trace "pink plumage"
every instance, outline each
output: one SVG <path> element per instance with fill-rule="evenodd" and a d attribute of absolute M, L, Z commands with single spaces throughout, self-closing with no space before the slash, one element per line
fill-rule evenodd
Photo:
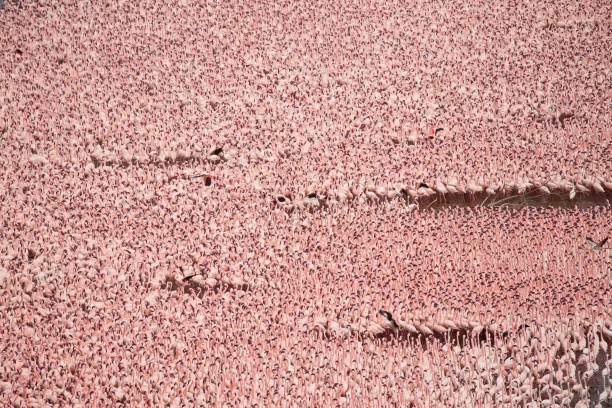
<path fill-rule="evenodd" d="M 0 14 L 3 49 L 0 82 L 0 311 L 0 405 L 27 406 L 216 406 L 255 403 L 261 406 L 479 406 L 606 404 L 610 398 L 612 252 L 603 247 L 580 249 L 587 235 L 600 241 L 610 233 L 612 178 L 609 111 L 609 31 L 602 16 L 610 15 L 610 5 L 592 1 L 553 9 L 533 1 L 506 7 L 467 0 L 445 4 L 423 1 L 409 8 L 395 2 L 247 3 L 207 4 L 148 0 L 91 6 L 65 1 L 48 8 L 42 3 L 5 2 Z"/>

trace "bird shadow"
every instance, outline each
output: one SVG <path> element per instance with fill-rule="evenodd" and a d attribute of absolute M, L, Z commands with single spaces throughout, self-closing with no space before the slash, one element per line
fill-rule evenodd
<path fill-rule="evenodd" d="M 227 282 L 217 281 L 215 285 L 208 285 L 207 283 L 193 280 L 186 280 L 182 278 L 178 278 L 167 276 L 162 287 L 170 292 L 181 291 L 186 294 L 195 295 L 201 299 L 205 297 L 222 293 L 227 293 L 233 291 L 241 290 L 246 292 L 253 288 L 247 283 L 237 285 Z"/>
<path fill-rule="evenodd" d="M 443 333 L 434 332 L 433 334 L 419 333 L 415 333 L 399 329 L 386 329 L 385 331 L 372 337 L 388 342 L 400 342 L 420 345 L 423 349 L 427 349 L 431 344 L 436 343 L 443 345 L 448 345 L 453 347 L 457 346 L 461 348 L 487 344 L 494 347 L 495 343 L 508 336 L 508 332 L 504 332 L 501 336 L 485 328 L 477 334 L 468 329 L 450 329 Z"/>

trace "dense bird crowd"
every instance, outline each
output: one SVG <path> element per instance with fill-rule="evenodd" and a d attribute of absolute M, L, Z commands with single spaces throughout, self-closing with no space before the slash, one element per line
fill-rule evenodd
<path fill-rule="evenodd" d="M 446 4 L 427 2 L 191 2 L 27 2 L 6 0 L 0 10 L 3 52 L 0 62 L 0 252 L 0 405 L 22 406 L 350 406 L 489 407 L 508 406 L 612 406 L 612 252 L 604 238 L 610 235 L 612 175 L 610 60 L 612 6 L 605 1 L 570 2 L 560 9 L 554 2 L 490 3 L 463 0 Z M 603 205 L 586 208 L 542 207 L 559 199 L 579 203 L 589 198 Z M 540 207 L 502 208 L 515 196 L 541 199 Z M 434 210 L 433 201 L 449 205 Z"/>

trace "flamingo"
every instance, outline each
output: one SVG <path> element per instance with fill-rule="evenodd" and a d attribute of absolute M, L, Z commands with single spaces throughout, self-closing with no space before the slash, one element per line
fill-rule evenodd
<path fill-rule="evenodd" d="M 599 243 L 595 241 L 591 238 L 590 237 L 586 237 L 587 242 L 591 243 L 591 248 L 587 248 L 581 247 L 581 249 L 610 249 L 612 248 L 602 246 L 608 241 L 608 237 L 606 237 L 599 242 Z"/>
<path fill-rule="evenodd" d="M 385 317 L 390 323 L 392 323 L 394 329 L 398 329 L 399 327 L 397 323 L 392 316 L 393 315 L 389 312 L 384 310 L 379 310 L 379 313 Z"/>

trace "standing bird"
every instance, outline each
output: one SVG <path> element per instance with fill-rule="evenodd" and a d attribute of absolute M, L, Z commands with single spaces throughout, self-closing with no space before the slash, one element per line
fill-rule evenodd
<path fill-rule="evenodd" d="M 185 276 L 184 270 L 182 266 L 179 266 L 178 268 L 181 272 L 183 276 L 183 281 L 188 281 L 192 279 L 194 277 L 199 275 L 203 275 L 200 273 L 195 273 L 191 275 Z"/>
<path fill-rule="evenodd" d="M 515 333 L 521 331 L 521 330 L 529 328 L 529 325 L 525 324 L 521 324 L 517 327 L 515 324 L 514 331 Z M 502 334 L 502 338 L 506 338 L 510 333 L 509 331 L 504 331 Z"/>
<path fill-rule="evenodd" d="M 391 313 L 387 311 L 383 310 L 379 310 L 379 313 L 385 317 L 393 326 L 394 329 L 398 329 L 399 327 L 397 323 L 393 318 Z"/>
<path fill-rule="evenodd" d="M 214 161 L 218 161 L 220 160 L 224 161 L 228 161 L 227 160 L 224 153 L 223 148 L 216 148 L 210 155 L 209 157 Z"/>
<path fill-rule="evenodd" d="M 432 137 L 436 138 L 440 132 L 444 131 L 444 128 L 440 128 L 442 127 L 438 128 L 437 128 L 434 130 L 433 131 Z"/>
<path fill-rule="evenodd" d="M 598 243 L 591 238 L 587 236 L 586 240 L 591 244 L 591 248 L 582 248 L 585 249 L 609 249 L 608 247 L 604 247 L 605 243 L 608 241 L 608 237 L 605 238 Z"/>

